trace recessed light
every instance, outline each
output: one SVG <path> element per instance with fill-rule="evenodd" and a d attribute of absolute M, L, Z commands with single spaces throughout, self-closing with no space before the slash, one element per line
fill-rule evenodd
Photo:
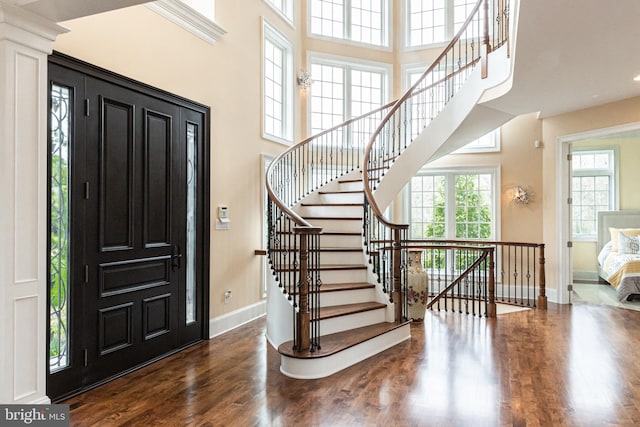
<path fill-rule="evenodd" d="M 636 81 L 640 81 L 640 74 L 636 76 L 635 76 L 633 80 Z"/>

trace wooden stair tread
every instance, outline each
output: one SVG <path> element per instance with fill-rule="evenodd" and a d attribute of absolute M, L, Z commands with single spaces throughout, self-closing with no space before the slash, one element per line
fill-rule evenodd
<path fill-rule="evenodd" d="M 292 341 L 285 342 L 280 345 L 278 349 L 279 353 L 288 357 L 304 359 L 326 357 L 342 351 L 403 326 L 408 322 L 383 322 L 342 332 L 340 332 L 320 337 L 320 342 L 321 348 L 312 352 L 308 350 L 297 352 L 292 349 L 293 345 Z"/>
<path fill-rule="evenodd" d="M 320 206 L 325 207 L 362 207 L 364 203 L 302 203 L 299 205 L 307 207 L 315 207 Z"/>
<path fill-rule="evenodd" d="M 321 191 L 317 194 L 327 195 L 325 194 L 351 194 L 364 193 L 364 190 L 347 190 L 343 191 Z"/>
<path fill-rule="evenodd" d="M 352 220 L 362 221 L 363 217 L 339 217 L 319 216 L 304 216 L 306 217 L 302 217 L 306 220 L 339 220 L 354 221 Z"/>
<path fill-rule="evenodd" d="M 328 232 L 323 231 L 319 234 L 323 235 L 334 236 L 362 236 L 362 232 Z M 292 231 L 277 231 L 276 234 L 285 234 L 283 235 L 296 234 Z"/>
<path fill-rule="evenodd" d="M 364 282 L 357 283 L 338 283 L 322 284 L 320 288 L 321 292 L 331 292 L 351 290 L 355 290 L 375 288 L 375 285 L 370 283 Z"/>
<path fill-rule="evenodd" d="M 319 249 L 311 249 L 308 251 L 313 252 L 362 252 L 362 248 L 358 247 L 322 247 Z M 280 247 L 282 248 L 275 248 L 271 251 L 278 252 L 282 252 L 299 251 L 299 247 L 294 249 L 295 248 Z"/>
<path fill-rule="evenodd" d="M 358 283 L 334 283 L 322 284 L 319 289 L 320 293 L 345 291 L 356 290 L 370 289 L 376 287 L 376 285 L 370 283 L 364 282 Z M 297 295 L 297 291 L 295 290 L 292 292 L 286 292 L 287 295 Z M 311 293 L 315 293 L 316 291 L 312 289 Z"/>
<path fill-rule="evenodd" d="M 320 265 L 319 270 L 323 271 L 330 270 L 362 270 L 367 269 L 367 266 L 363 264 L 326 264 L 324 265 Z M 292 267 L 288 267 L 284 268 L 278 268 L 274 271 L 282 272 L 283 271 L 292 271 L 296 268 Z"/>
<path fill-rule="evenodd" d="M 362 181 L 361 177 L 360 179 L 352 179 L 338 180 L 338 183 L 349 183 L 358 182 L 362 182 Z"/>
<path fill-rule="evenodd" d="M 334 306 L 321 307 L 320 309 L 319 318 L 312 318 L 312 321 L 328 319 L 357 313 L 386 308 L 385 304 L 373 301 L 369 301 L 369 302 L 346 304 Z"/>

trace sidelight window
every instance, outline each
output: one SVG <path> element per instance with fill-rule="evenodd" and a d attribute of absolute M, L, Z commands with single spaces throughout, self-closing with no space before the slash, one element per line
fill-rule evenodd
<path fill-rule="evenodd" d="M 69 366 L 69 322 L 70 244 L 70 159 L 71 119 L 72 115 L 71 92 L 69 88 L 53 84 L 51 88 L 51 106 L 50 115 L 51 125 L 50 168 L 49 180 L 50 192 L 49 200 L 50 208 L 50 227 L 49 282 L 50 304 L 49 366 L 51 373 Z"/>

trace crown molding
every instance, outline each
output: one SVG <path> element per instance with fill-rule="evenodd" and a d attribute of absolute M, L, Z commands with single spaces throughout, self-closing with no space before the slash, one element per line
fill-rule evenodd
<path fill-rule="evenodd" d="M 162 16 L 210 44 L 213 44 L 221 38 L 227 31 L 211 20 L 179 0 L 159 0 L 152 3 L 145 4 L 147 7 Z"/>

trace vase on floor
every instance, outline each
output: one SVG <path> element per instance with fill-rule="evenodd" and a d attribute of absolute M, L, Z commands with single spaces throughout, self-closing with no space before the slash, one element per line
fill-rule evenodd
<path fill-rule="evenodd" d="M 407 273 L 408 281 L 407 288 L 408 310 L 407 317 L 415 321 L 423 321 L 425 314 L 428 295 L 428 281 L 427 272 L 424 268 L 422 261 L 423 250 L 408 250 L 408 269 Z"/>

